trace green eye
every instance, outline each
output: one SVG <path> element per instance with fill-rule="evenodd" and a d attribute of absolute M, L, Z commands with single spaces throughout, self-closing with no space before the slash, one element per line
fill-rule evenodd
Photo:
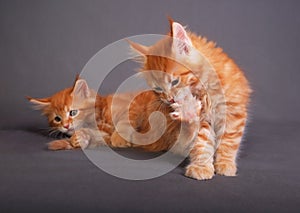
<path fill-rule="evenodd" d="M 53 119 L 57 122 L 60 122 L 61 120 L 62 119 L 58 116 L 57 116 Z"/>
<path fill-rule="evenodd" d="M 70 116 L 72 117 L 77 115 L 78 111 L 79 110 L 71 110 L 69 113 Z"/>
<path fill-rule="evenodd" d="M 179 79 L 176 79 L 172 81 L 171 84 L 172 86 L 176 86 L 179 82 Z"/>
<path fill-rule="evenodd" d="M 153 90 L 155 90 L 157 92 L 162 92 L 164 90 L 160 87 L 154 87 Z"/>

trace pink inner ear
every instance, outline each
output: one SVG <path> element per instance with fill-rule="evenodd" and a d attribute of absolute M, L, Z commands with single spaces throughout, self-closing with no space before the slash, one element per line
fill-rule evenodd
<path fill-rule="evenodd" d="M 189 52 L 189 50 L 192 45 L 192 43 L 185 30 L 183 26 L 178 23 L 174 22 L 172 26 L 173 30 L 173 38 L 175 38 L 174 43 L 176 50 L 181 54 L 183 53 L 188 54 Z"/>
<path fill-rule="evenodd" d="M 86 82 L 83 80 L 78 80 L 75 85 L 74 91 L 75 95 L 82 96 L 80 97 L 87 98 L 89 95 L 89 89 Z"/>
<path fill-rule="evenodd" d="M 180 30 L 178 30 L 175 35 L 176 38 L 181 40 L 185 40 L 185 35 L 184 31 Z"/>

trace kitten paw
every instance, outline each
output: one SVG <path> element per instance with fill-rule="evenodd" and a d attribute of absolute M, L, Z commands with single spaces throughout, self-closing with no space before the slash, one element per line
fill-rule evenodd
<path fill-rule="evenodd" d="M 199 121 L 199 116 L 201 108 L 201 103 L 200 101 L 196 101 L 193 103 L 186 103 L 182 105 L 176 105 L 176 109 L 175 107 L 171 107 L 174 109 L 174 112 L 169 113 L 170 117 L 174 120 L 180 120 L 184 122 L 188 122 L 191 123 L 197 121 Z M 171 106 L 174 105 L 173 103 Z"/>
<path fill-rule="evenodd" d="M 181 121 L 190 123 L 199 121 L 199 117 L 201 112 L 202 104 L 200 100 L 193 96 L 189 89 L 190 88 L 184 88 L 180 90 L 179 90 L 177 94 L 174 98 L 175 103 L 174 103 L 170 105 L 174 110 L 174 112 L 171 112 L 170 115 L 173 120 L 181 120 Z"/>
<path fill-rule="evenodd" d="M 111 137 L 110 139 L 111 141 L 111 146 L 117 148 L 124 148 L 131 147 L 132 145 L 132 144 L 128 142 L 116 132 L 114 132 Z"/>
<path fill-rule="evenodd" d="M 176 103 L 174 103 L 170 105 L 174 110 L 173 112 L 169 113 L 170 116 L 172 120 L 180 120 L 182 116 L 181 109 L 181 105 L 175 102 Z"/>
<path fill-rule="evenodd" d="M 187 166 L 185 174 L 185 176 L 198 180 L 207 180 L 212 179 L 212 178 L 214 175 L 214 167 L 211 165 L 207 165 L 201 166 L 193 164 Z"/>
<path fill-rule="evenodd" d="M 84 149 L 89 145 L 90 137 L 90 136 L 83 131 L 79 130 L 78 131 L 77 130 L 70 139 L 70 141 L 71 145 L 75 148 L 80 148 Z"/>
<path fill-rule="evenodd" d="M 181 118 L 182 117 L 180 112 L 176 111 L 169 113 L 170 116 L 172 120 L 180 120 Z"/>
<path fill-rule="evenodd" d="M 71 145 L 69 141 L 65 140 L 61 139 L 63 140 L 55 140 L 51 142 L 48 143 L 47 146 L 48 144 L 48 149 L 51 150 L 55 151 L 56 150 L 67 150 L 74 149 L 72 145 Z"/>
<path fill-rule="evenodd" d="M 228 163 L 215 163 L 214 166 L 216 173 L 217 174 L 227 176 L 236 176 L 237 171 L 237 167 L 235 163 L 230 162 Z"/>

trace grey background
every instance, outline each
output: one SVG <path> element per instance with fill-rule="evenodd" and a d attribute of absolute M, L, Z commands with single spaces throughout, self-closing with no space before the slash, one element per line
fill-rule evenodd
<path fill-rule="evenodd" d="M 189 1 L 118 1 L 40 0 L 32 1 L 0 0 L 0 67 L 1 71 L 0 84 L 0 212 L 120 212 L 229 212 L 299 212 L 300 188 L 300 152 L 298 132 L 300 127 L 299 102 L 300 76 L 299 72 L 300 32 L 300 1 L 267 0 Z M 28 95 L 35 97 L 45 97 L 73 84 L 75 75 L 80 72 L 89 59 L 101 49 L 110 43 L 128 36 L 151 33 L 166 33 L 168 29 L 167 14 L 194 31 L 215 41 L 241 66 L 250 81 L 254 91 L 251 107 L 251 118 L 238 160 L 239 169 L 238 176 L 233 178 L 218 176 L 209 181 L 198 181 L 183 177 L 184 163 L 164 176 L 152 180 L 142 181 L 126 181 L 109 175 L 92 164 L 82 151 L 63 151 L 53 152 L 46 149 L 45 144 L 54 139 L 45 136 L 39 129 L 47 128 L 44 118 L 31 109 L 24 97 Z M 134 73 L 137 64 L 129 61 L 115 68 L 101 87 L 101 92 L 106 93 L 112 92 L 125 78 Z M 151 153 L 137 152 L 133 150 L 124 149 L 120 150 L 125 156 L 154 157 Z M 115 162 L 109 161 L 113 167 L 118 167 Z"/>
<path fill-rule="evenodd" d="M 299 57 L 300 47 L 299 43 L 300 31 L 299 1 L 282 1 L 278 0 L 268 1 L 241 1 L 237 0 L 221 1 L 180 1 L 176 2 L 158 1 L 81 1 L 77 0 L 51 1 L 40 0 L 34 1 L 6 1 L 0 0 L 0 63 L 1 75 L 0 82 L 1 88 L 0 97 L 1 103 L 0 128 L 16 128 L 25 127 L 30 124 L 40 124 L 41 119 L 36 112 L 32 112 L 24 96 L 42 97 L 50 95 L 59 90 L 72 84 L 75 74 L 80 72 L 89 59 L 102 48 L 115 41 L 131 35 L 152 33 L 163 34 L 168 31 L 167 15 L 171 16 L 180 23 L 187 25 L 193 31 L 217 42 L 240 66 L 245 72 L 251 83 L 254 93 L 252 100 L 251 115 L 253 119 L 278 121 L 282 120 L 299 121 L 300 117 L 299 113 L 300 103 L 298 96 L 300 87 Z M 106 92 L 111 92 L 110 85 L 114 87 L 136 67 L 136 63 L 128 63 L 118 68 L 107 83 Z"/>

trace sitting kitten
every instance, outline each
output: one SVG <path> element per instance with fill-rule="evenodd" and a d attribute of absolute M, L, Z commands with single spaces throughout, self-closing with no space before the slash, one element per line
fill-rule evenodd
<path fill-rule="evenodd" d="M 200 128 L 192 150 L 190 156 L 192 162 L 187 168 L 186 175 L 198 180 L 211 179 L 215 173 L 228 176 L 235 176 L 237 171 L 236 160 L 238 152 L 244 131 L 247 119 L 247 109 L 251 91 L 247 79 L 242 71 L 232 59 L 212 42 L 208 42 L 206 38 L 197 35 L 185 29 L 181 24 L 170 20 L 170 32 L 167 36 L 153 45 L 148 47 L 130 41 L 131 46 L 141 57 L 142 61 L 142 65 L 140 70 L 144 75 L 150 87 L 160 95 L 167 102 L 174 102 L 174 94 L 183 87 L 189 86 L 194 95 L 199 97 L 204 87 L 210 97 L 210 106 L 202 114 L 200 121 Z M 148 70 L 157 70 L 162 71 L 149 74 Z M 178 107 L 178 103 L 171 106 Z"/>
<path fill-rule="evenodd" d="M 138 147 L 148 151 L 165 151 L 170 149 L 179 138 L 180 147 L 187 147 L 191 145 L 187 143 L 193 140 L 198 123 L 198 118 L 202 109 L 200 101 L 193 98 L 190 91 L 186 88 L 177 93 L 176 100 L 182 104 L 174 111 L 172 107 L 161 100 L 158 94 L 152 91 L 146 91 L 139 93 L 117 94 L 116 95 L 100 96 L 89 88 L 85 80 L 76 78 L 73 87 L 65 89 L 47 98 L 37 99 L 28 97 L 28 100 L 41 110 L 48 119 L 49 126 L 55 130 L 67 134 L 72 137 L 65 139 L 52 141 L 47 145 L 50 150 L 72 149 L 81 147 L 85 148 L 88 146 L 108 145 L 112 147 Z M 160 117 L 155 116 L 149 117 L 155 111 L 161 112 L 165 116 L 167 129 L 163 132 L 156 131 L 163 128 L 163 123 Z M 178 148 L 176 152 L 181 153 L 183 148 Z M 173 118 L 180 116 L 182 121 Z M 153 131 L 152 125 L 156 127 Z"/>

